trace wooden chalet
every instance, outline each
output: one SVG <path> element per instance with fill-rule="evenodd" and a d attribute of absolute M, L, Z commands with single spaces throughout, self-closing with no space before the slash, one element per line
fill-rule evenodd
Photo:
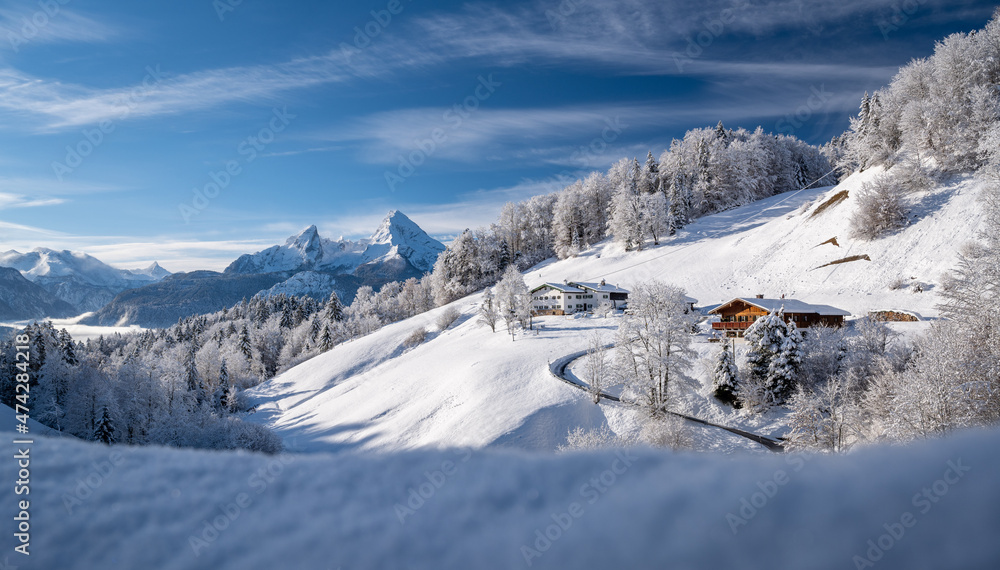
<path fill-rule="evenodd" d="M 766 299 L 761 294 L 755 298 L 736 298 L 709 311 L 710 315 L 718 315 L 720 320 L 712 323 L 713 331 L 724 332 L 725 336 L 742 338 L 745 332 L 757 319 L 775 311 L 782 311 L 785 322 L 794 322 L 798 328 L 808 328 L 816 325 L 841 326 L 849 312 L 831 306 L 811 304 L 792 299 Z"/>

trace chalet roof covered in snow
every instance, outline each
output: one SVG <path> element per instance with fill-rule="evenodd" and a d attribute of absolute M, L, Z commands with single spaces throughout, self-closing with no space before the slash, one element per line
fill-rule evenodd
<path fill-rule="evenodd" d="M 735 302 L 740 301 L 770 312 L 781 310 L 785 313 L 816 314 L 823 316 L 850 316 L 850 312 L 827 305 L 812 304 L 793 299 L 771 299 L 749 298 L 737 298 L 725 303 L 724 303 L 710 310 L 709 313 L 717 313 Z"/>
<path fill-rule="evenodd" d="M 568 284 L 558 283 L 545 283 L 532 289 L 530 293 L 535 293 L 535 292 L 545 288 L 551 288 L 563 293 L 582 294 L 585 292 L 578 288 Z"/>
<path fill-rule="evenodd" d="M 597 292 L 620 293 L 629 294 L 628 290 L 621 288 L 616 285 L 607 284 L 603 281 L 598 283 L 594 282 L 570 282 L 570 284 L 581 288 L 591 290 Z"/>

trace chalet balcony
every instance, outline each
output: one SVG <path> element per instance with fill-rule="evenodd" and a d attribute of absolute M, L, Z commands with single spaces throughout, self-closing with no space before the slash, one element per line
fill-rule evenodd
<path fill-rule="evenodd" d="M 736 322 L 738 321 L 722 321 L 718 322 L 713 322 L 712 325 L 713 330 L 745 330 L 750 327 L 753 323 L 752 321 Z"/>

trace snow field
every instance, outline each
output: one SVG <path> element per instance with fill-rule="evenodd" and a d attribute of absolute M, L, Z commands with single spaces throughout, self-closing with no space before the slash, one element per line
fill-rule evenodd
<path fill-rule="evenodd" d="M 995 568 L 1000 562 L 995 540 L 1000 524 L 994 509 L 1000 498 L 994 475 L 1000 468 L 1000 430 L 968 432 L 904 447 L 873 447 L 839 457 L 762 454 L 690 454 L 638 449 L 557 455 L 491 450 L 426 450 L 388 454 L 325 454 L 267 456 L 245 453 L 106 446 L 37 436 L 31 450 L 31 556 L 5 554 L 10 564 L 26 569 L 155 568 L 169 569 L 282 568 L 748 568 L 803 568 L 869 568 L 855 559 L 871 560 L 877 568 Z M 3 493 L 0 502 L 3 512 L 17 513 L 14 493 Z M 3 461 L 4 479 L 14 480 L 16 462 Z M 5 552 L 13 553 L 14 534 L 4 533 Z"/>

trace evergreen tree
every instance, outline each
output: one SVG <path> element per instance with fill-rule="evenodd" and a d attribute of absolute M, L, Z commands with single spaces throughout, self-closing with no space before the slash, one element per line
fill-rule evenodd
<path fill-rule="evenodd" d="M 239 342 L 239 349 L 249 363 L 253 361 L 253 357 L 252 346 L 247 326 L 245 323 L 240 331 Z"/>
<path fill-rule="evenodd" d="M 324 309 L 324 317 L 329 321 L 342 321 L 344 318 L 344 307 L 336 292 L 332 292 L 326 303 Z"/>
<path fill-rule="evenodd" d="M 231 406 L 231 396 L 230 392 L 231 388 L 229 382 L 229 376 L 225 359 L 223 359 L 220 367 L 218 387 L 215 396 L 216 407 L 221 410 L 228 411 Z"/>
<path fill-rule="evenodd" d="M 200 375 L 197 369 L 195 355 L 196 357 L 196 344 L 192 342 L 186 356 L 184 366 L 186 385 L 188 392 L 194 395 L 195 399 L 199 404 L 205 400 L 205 389 Z"/>
<path fill-rule="evenodd" d="M 713 380 L 713 395 L 719 400 L 736 408 L 740 407 L 737 395 L 739 380 L 738 369 L 735 363 L 729 344 L 724 344 L 723 348 L 718 357 L 716 363 Z"/>
<path fill-rule="evenodd" d="M 720 120 L 717 125 L 715 131 L 716 137 L 728 145 L 730 140 L 729 135 L 724 126 L 722 121 Z"/>
<path fill-rule="evenodd" d="M 688 208 L 689 198 L 687 194 L 686 185 L 683 175 L 675 174 L 669 186 L 668 197 L 667 230 L 667 235 L 674 235 L 676 231 L 684 227 L 688 222 Z"/>
<path fill-rule="evenodd" d="M 93 435 L 93 439 L 110 445 L 115 442 L 115 428 L 107 406 L 102 407 L 101 416 L 96 425 Z"/>
<path fill-rule="evenodd" d="M 294 324 L 292 311 L 286 307 L 281 312 L 279 323 L 279 327 L 283 329 L 288 329 L 292 328 Z"/>
<path fill-rule="evenodd" d="M 63 355 L 63 359 L 66 364 L 70 366 L 75 366 L 79 364 L 76 354 L 74 343 L 68 331 L 64 328 L 59 332 L 59 344 Z"/>
<path fill-rule="evenodd" d="M 746 330 L 745 339 L 749 346 L 747 357 L 748 371 L 751 380 L 763 386 L 766 391 L 769 403 L 775 405 L 784 403 L 794 391 L 802 360 L 802 337 L 792 321 L 786 324 L 781 311 L 773 311 L 768 315 L 760 318 Z"/>
<path fill-rule="evenodd" d="M 790 397 L 796 388 L 803 357 L 802 345 L 804 340 L 793 321 L 786 322 L 784 338 L 779 350 L 770 364 L 767 387 L 773 395 L 774 402 L 781 404 L 785 403 Z"/>
<path fill-rule="evenodd" d="M 640 194 L 653 194 L 659 190 L 660 182 L 659 166 L 651 152 L 648 152 L 646 161 L 641 170 L 638 182 Z"/>
<path fill-rule="evenodd" d="M 329 325 L 325 325 L 321 336 L 319 342 L 319 347 L 321 352 L 326 352 L 333 348 L 334 345 L 332 336 Z"/>

